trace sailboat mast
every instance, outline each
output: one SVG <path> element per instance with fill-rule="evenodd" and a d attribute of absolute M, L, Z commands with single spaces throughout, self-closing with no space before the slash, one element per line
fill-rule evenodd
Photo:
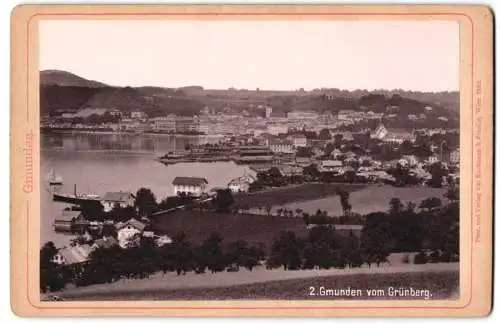
<path fill-rule="evenodd" d="M 76 185 L 75 183 L 74 185 L 74 196 L 76 197 L 77 196 Z"/>

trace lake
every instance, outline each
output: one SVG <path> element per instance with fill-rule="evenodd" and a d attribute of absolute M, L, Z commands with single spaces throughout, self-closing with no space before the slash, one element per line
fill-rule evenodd
<path fill-rule="evenodd" d="M 134 193 L 141 187 L 150 188 L 159 200 L 173 194 L 172 180 L 177 176 L 196 176 L 205 177 L 209 182 L 209 187 L 226 187 L 229 181 L 244 174 L 248 167 L 237 165 L 232 162 L 200 163 L 183 163 L 166 166 L 154 159 L 176 148 L 181 149 L 187 144 L 201 144 L 210 142 L 214 143 L 221 139 L 216 137 L 192 137 L 98 134 L 55 134 L 41 134 L 41 245 L 50 240 L 54 242 L 58 248 L 70 243 L 71 236 L 54 232 L 52 227 L 54 219 L 68 205 L 52 201 L 50 190 L 47 179 L 52 169 L 63 178 L 64 183 L 57 191 L 73 193 L 75 184 L 78 193 L 91 193 L 102 195 L 109 191 L 130 191 Z"/>

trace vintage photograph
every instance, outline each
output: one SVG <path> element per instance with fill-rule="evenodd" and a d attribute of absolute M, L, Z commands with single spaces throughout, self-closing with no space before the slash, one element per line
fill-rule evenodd
<path fill-rule="evenodd" d="M 213 19 L 207 20 L 43 19 L 38 23 L 38 53 L 40 108 L 40 300 L 45 301 L 235 300 L 457 300 L 460 296 L 459 272 L 460 138 L 460 52 L 459 23 L 451 20 L 401 20 L 387 20 Z"/>

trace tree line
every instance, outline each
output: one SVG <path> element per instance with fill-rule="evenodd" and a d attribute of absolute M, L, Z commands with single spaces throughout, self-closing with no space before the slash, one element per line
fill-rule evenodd
<path fill-rule="evenodd" d="M 117 281 L 126 278 L 146 278 L 157 272 L 174 272 L 181 276 L 191 271 L 195 273 L 234 271 L 242 267 L 252 270 L 264 261 L 267 269 L 282 268 L 286 270 L 343 268 L 379 265 L 386 262 L 390 253 L 399 252 L 417 252 L 414 263 L 439 262 L 453 262 L 459 260 L 459 205 L 456 201 L 443 206 L 437 198 L 430 198 L 420 204 L 420 212 L 416 211 L 416 204 L 410 203 L 404 206 L 398 198 L 391 199 L 389 211 L 366 214 L 362 232 L 336 230 L 334 226 L 326 226 L 316 223 L 308 232 L 307 237 L 299 237 L 292 231 L 284 231 L 268 246 L 263 244 L 251 245 L 242 240 L 226 243 L 219 233 L 212 233 L 200 245 L 192 244 L 184 233 L 180 233 L 172 238 L 172 243 L 158 247 L 152 238 L 139 236 L 137 240 L 131 240 L 131 245 L 124 249 L 118 246 L 96 249 L 91 253 L 87 262 L 76 266 L 58 266 L 50 260 L 58 252 L 52 242 L 46 243 L 40 251 L 40 287 L 42 291 L 53 291 L 62 289 L 70 282 L 80 286 Z"/>

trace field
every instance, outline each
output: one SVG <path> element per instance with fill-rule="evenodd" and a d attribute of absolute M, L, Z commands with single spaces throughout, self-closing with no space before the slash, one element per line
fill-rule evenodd
<path fill-rule="evenodd" d="M 352 211 L 363 215 L 371 212 L 386 211 L 389 209 L 389 202 L 393 197 L 400 198 L 403 203 L 412 202 L 418 205 L 421 200 L 431 197 L 437 197 L 445 203 L 447 199 L 443 197 L 446 189 L 425 187 L 411 187 L 399 188 L 386 185 L 382 186 L 370 185 L 359 190 L 351 191 L 349 200 L 352 207 Z M 278 204 L 272 209 L 285 208 L 295 210 L 298 208 L 310 213 L 314 213 L 317 209 L 326 210 L 330 216 L 338 216 L 342 215 L 342 210 L 339 197 L 325 197 L 327 198 L 313 199 L 306 201 L 297 201 L 284 204 Z"/>
<path fill-rule="evenodd" d="M 295 202 L 304 201 L 332 196 L 336 195 L 338 189 L 350 192 L 363 189 L 366 185 L 364 184 L 340 184 L 307 183 L 299 185 L 281 188 L 276 188 L 245 194 L 234 196 L 238 204 L 243 205 L 247 204 L 251 207 L 264 207 L 268 205 L 281 205 Z"/>
<path fill-rule="evenodd" d="M 188 273 L 184 276 L 177 276 L 171 273 L 165 275 L 157 274 L 149 279 L 133 279 L 121 281 L 110 284 L 103 284 L 69 289 L 59 294 L 68 300 L 201 300 L 234 299 L 346 299 L 350 297 L 309 295 L 310 287 L 315 287 L 317 293 L 322 286 L 328 289 L 360 289 L 364 295 L 355 298 L 364 299 L 373 298 L 366 295 L 366 289 L 381 289 L 385 291 L 385 296 L 378 295 L 376 299 L 411 299 L 411 296 L 402 297 L 388 296 L 388 287 L 401 288 L 411 288 L 419 290 L 428 290 L 432 294 L 431 299 L 442 299 L 457 298 L 459 283 L 458 264 L 427 264 L 423 265 L 391 266 L 374 268 L 288 271 L 257 269 L 251 272 L 244 270 L 235 273 L 199 274 Z"/>
<path fill-rule="evenodd" d="M 225 242 L 235 241 L 241 239 L 245 240 L 252 244 L 263 243 L 269 247 L 273 240 L 278 236 L 281 231 L 288 230 L 295 232 L 298 236 L 307 236 L 306 224 L 299 218 L 270 217 L 266 215 L 238 214 L 228 213 L 219 213 L 208 211 L 201 213 L 194 211 L 181 210 L 164 215 L 158 217 L 154 224 L 155 229 L 162 233 L 172 236 L 182 231 L 186 234 L 189 240 L 194 243 L 199 243 L 206 239 L 212 232 L 217 232 L 223 236 Z"/>

